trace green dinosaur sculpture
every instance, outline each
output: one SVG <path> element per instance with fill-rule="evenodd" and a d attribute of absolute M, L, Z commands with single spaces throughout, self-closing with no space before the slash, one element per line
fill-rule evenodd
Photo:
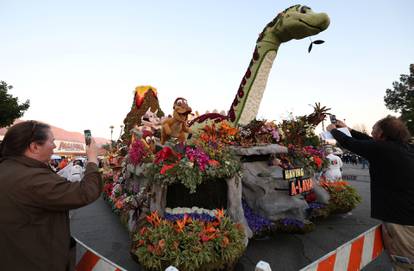
<path fill-rule="evenodd" d="M 227 116 L 213 113 L 202 115 L 191 121 L 190 125 L 197 123 L 201 123 L 207 120 L 213 120 L 217 122 L 223 120 L 227 120 L 235 125 L 243 125 L 247 124 L 256 117 L 263 95 L 271 68 L 279 47 L 283 43 L 295 39 L 301 39 L 318 34 L 328 28 L 330 20 L 327 14 L 323 13 L 314 13 L 309 7 L 300 5 L 295 5 L 278 14 L 277 17 L 267 24 L 257 40 L 255 49 L 251 60 L 247 70 L 241 82 L 235 98 L 231 106 Z"/>

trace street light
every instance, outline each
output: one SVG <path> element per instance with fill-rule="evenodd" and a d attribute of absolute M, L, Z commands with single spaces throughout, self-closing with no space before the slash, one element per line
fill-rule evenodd
<path fill-rule="evenodd" d="M 122 134 L 124 126 L 124 125 L 121 124 L 120 127 L 120 132 L 119 139 L 121 139 Z"/>

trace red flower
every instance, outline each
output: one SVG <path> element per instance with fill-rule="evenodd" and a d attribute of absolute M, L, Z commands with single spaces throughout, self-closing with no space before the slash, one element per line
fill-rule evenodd
<path fill-rule="evenodd" d="M 155 157 L 154 163 L 156 164 L 160 164 L 158 163 L 163 162 L 169 158 L 169 157 L 174 156 L 174 154 L 173 150 L 169 147 L 165 147 L 157 153 Z"/>
<path fill-rule="evenodd" d="M 167 164 L 163 165 L 163 166 L 160 171 L 160 172 L 163 176 L 165 174 L 167 170 L 174 168 L 176 164 Z"/>
<path fill-rule="evenodd" d="M 107 183 L 106 185 L 105 183 L 104 190 L 103 188 L 105 194 L 109 196 L 112 194 L 113 186 L 114 186 L 113 183 Z"/>
<path fill-rule="evenodd" d="M 200 239 L 201 237 L 202 242 L 206 242 L 210 240 L 208 236 L 204 234 L 200 234 Z"/>
<path fill-rule="evenodd" d="M 148 229 L 146 228 L 148 227 L 142 227 L 140 231 L 140 235 L 144 235 Z"/>
<path fill-rule="evenodd" d="M 151 253 L 153 253 L 155 251 L 155 247 L 154 246 L 150 244 L 150 245 L 147 246 L 147 250 Z"/>
<path fill-rule="evenodd" d="M 317 156 L 313 156 L 313 159 L 317 167 L 318 168 L 320 168 L 321 167 L 323 162 L 321 158 Z"/>

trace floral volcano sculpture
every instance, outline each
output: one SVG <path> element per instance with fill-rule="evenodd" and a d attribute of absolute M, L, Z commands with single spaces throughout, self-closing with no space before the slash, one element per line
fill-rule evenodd
<path fill-rule="evenodd" d="M 244 252 L 245 246 L 243 242 L 244 234 L 239 224 L 232 223 L 229 218 L 225 217 L 223 210 L 217 210 L 215 219 L 211 221 L 192 220 L 187 214 L 181 219 L 174 221 L 170 221 L 160 218 L 156 212 L 152 213 L 147 217 L 148 225 L 142 228 L 137 232 L 133 236 L 132 254 L 137 256 L 139 263 L 148 270 L 163 270 L 171 264 L 181 271 L 204 270 L 215 270 L 230 267 L 235 264 Z"/>

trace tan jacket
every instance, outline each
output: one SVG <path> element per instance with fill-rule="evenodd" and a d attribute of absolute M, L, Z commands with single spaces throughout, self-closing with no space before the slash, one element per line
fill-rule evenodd
<path fill-rule="evenodd" d="M 0 270 L 35 270 L 56 271 L 69 269 L 70 233 L 68 210 L 78 208 L 93 202 L 99 197 L 102 189 L 102 182 L 97 166 L 93 163 L 88 163 L 84 178 L 79 182 L 69 182 L 56 174 L 44 163 L 25 157 L 10 157 L 0 159 Z"/>

